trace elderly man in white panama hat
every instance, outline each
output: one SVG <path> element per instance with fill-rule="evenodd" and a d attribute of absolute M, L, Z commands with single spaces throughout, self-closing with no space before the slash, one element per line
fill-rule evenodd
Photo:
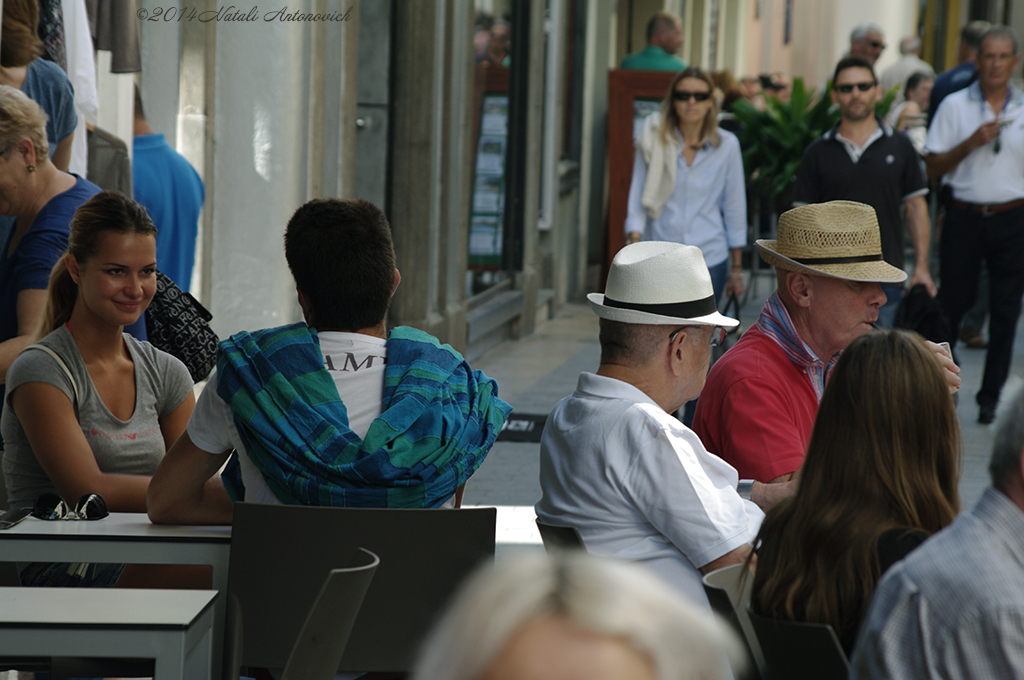
<path fill-rule="evenodd" d="M 541 443 L 540 479 L 543 496 L 535 507 L 541 521 L 578 528 L 588 551 L 641 562 L 696 601 L 707 605 L 699 574 L 745 559 L 764 515 L 756 503 L 767 509 L 790 489 L 769 485 L 753 485 L 750 502 L 737 493 L 738 474 L 730 465 L 706 451 L 695 434 L 670 414 L 700 393 L 708 369 L 711 347 L 723 338 L 724 329 L 736 326 L 738 322 L 717 312 L 709 273 L 699 248 L 664 242 L 642 242 L 624 247 L 612 261 L 605 294 L 593 293 L 587 297 L 600 320 L 601 361 L 597 373 L 581 373 L 576 391 L 557 405 L 547 420 Z"/>
<path fill-rule="evenodd" d="M 886 299 L 879 284 L 904 282 L 907 273 L 883 261 L 878 223 L 873 207 L 846 200 L 800 206 L 784 213 L 779 219 L 777 240 L 758 240 L 756 244 L 764 261 L 776 268 L 777 290 L 768 298 L 756 324 L 713 366 L 697 407 L 693 427 L 706 447 L 737 468 L 740 477 L 766 482 L 788 482 L 802 464 L 825 383 L 841 352 L 856 338 L 871 330 Z M 930 343 L 942 359 L 952 391 L 959 387 L 958 368 L 937 344 Z"/>

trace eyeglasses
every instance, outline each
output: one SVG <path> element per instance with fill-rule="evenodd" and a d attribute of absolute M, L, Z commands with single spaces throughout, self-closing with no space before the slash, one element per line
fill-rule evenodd
<path fill-rule="evenodd" d="M 690 98 L 697 102 L 703 102 L 709 99 L 712 93 L 708 92 L 694 92 L 675 90 L 672 94 L 674 100 L 684 102 L 689 101 Z"/>
<path fill-rule="evenodd" d="M 843 94 L 848 94 L 852 92 L 855 86 L 860 92 L 866 92 L 876 87 L 876 82 L 859 82 L 861 83 L 849 84 L 835 85 L 834 89 Z"/>
<path fill-rule="evenodd" d="M 713 327 L 710 339 L 710 347 L 717 347 L 723 343 L 727 333 L 726 328 L 717 326 Z M 689 328 L 706 327 L 704 326 L 684 326 L 675 330 L 669 337 L 670 343 L 673 342 L 678 333 L 685 329 Z"/>
<path fill-rule="evenodd" d="M 868 43 L 872 48 L 884 50 L 887 46 L 886 43 L 877 41 L 868 41 Z"/>
<path fill-rule="evenodd" d="M 9 145 L 1 151 L 0 152 L 0 158 L 4 155 L 9 151 L 16 146 L 17 142 L 14 142 Z"/>
<path fill-rule="evenodd" d="M 93 493 L 83 495 L 72 510 L 59 495 L 52 493 L 44 493 L 37 498 L 31 512 L 31 516 L 44 520 L 97 520 L 107 517 L 109 513 L 106 503 L 100 495 Z"/>

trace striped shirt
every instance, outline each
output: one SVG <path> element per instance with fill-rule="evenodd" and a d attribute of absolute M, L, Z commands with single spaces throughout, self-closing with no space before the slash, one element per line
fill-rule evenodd
<path fill-rule="evenodd" d="M 791 361 L 804 368 L 819 402 L 822 396 L 827 379 L 842 352 L 834 354 L 827 363 L 822 362 L 805 342 L 800 337 L 785 306 L 779 298 L 777 292 L 773 292 L 766 301 L 756 325 L 760 331 L 769 337 L 781 347 Z"/>
<path fill-rule="evenodd" d="M 974 509 L 934 536 L 886 573 L 878 587 L 854 650 L 850 679 L 906 679 L 947 678 L 961 680 L 1024 677 L 1024 512 L 1004 494 L 989 487 Z"/>

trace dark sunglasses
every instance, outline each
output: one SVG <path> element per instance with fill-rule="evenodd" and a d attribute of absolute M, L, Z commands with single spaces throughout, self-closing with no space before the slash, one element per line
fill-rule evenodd
<path fill-rule="evenodd" d="M 867 92 L 877 86 L 876 83 L 861 82 L 854 84 L 849 84 L 835 85 L 834 89 L 843 94 L 848 94 L 852 92 L 855 86 L 860 92 Z"/>
<path fill-rule="evenodd" d="M 686 102 L 692 97 L 695 102 L 703 102 L 709 99 L 712 93 L 708 92 L 673 91 L 673 100 Z"/>
<path fill-rule="evenodd" d="M 37 498 L 31 512 L 31 516 L 44 520 L 97 520 L 107 517 L 109 513 L 106 503 L 100 495 L 93 493 L 86 494 L 81 497 L 72 510 L 59 495 L 52 493 L 44 493 Z"/>
<path fill-rule="evenodd" d="M 886 49 L 886 43 L 877 41 L 868 41 L 870 46 L 875 49 Z"/>

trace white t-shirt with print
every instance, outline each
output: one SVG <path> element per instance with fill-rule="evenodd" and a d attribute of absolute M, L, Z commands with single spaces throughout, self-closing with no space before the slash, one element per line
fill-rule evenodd
<path fill-rule="evenodd" d="M 318 333 L 325 366 L 333 377 L 341 399 L 347 408 L 350 428 L 357 436 L 364 437 L 371 423 L 380 415 L 386 363 L 385 339 L 357 333 L 327 331 Z M 229 405 L 217 393 L 217 376 L 215 370 L 198 400 L 187 427 L 190 440 L 202 450 L 217 454 L 233 449 L 244 453 L 245 448 L 237 431 Z M 261 473 L 246 455 L 239 455 L 242 479 L 246 490 L 245 501 L 259 503 L 280 503 L 265 481 Z"/>

